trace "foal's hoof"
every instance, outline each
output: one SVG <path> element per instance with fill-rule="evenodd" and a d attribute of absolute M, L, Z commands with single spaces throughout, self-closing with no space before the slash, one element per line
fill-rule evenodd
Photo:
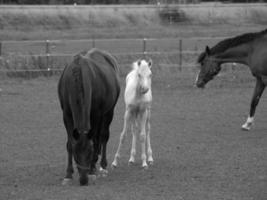
<path fill-rule="evenodd" d="M 118 166 L 114 161 L 111 165 L 111 169 L 113 170 L 117 168 Z"/>
<path fill-rule="evenodd" d="M 143 164 L 142 167 L 143 170 L 148 170 L 148 168 L 149 168 L 147 164 Z"/>
<path fill-rule="evenodd" d="M 153 160 L 149 161 L 148 160 L 148 165 L 151 166 L 155 163 L 154 162 Z"/>
<path fill-rule="evenodd" d="M 64 186 L 69 185 L 70 185 L 70 184 L 72 180 L 71 178 L 64 178 L 61 184 Z"/>
<path fill-rule="evenodd" d="M 128 166 L 132 166 L 136 163 L 134 161 L 130 160 L 128 162 Z"/>
<path fill-rule="evenodd" d="M 95 184 L 97 178 L 95 174 L 91 174 L 89 175 L 88 176 L 89 182 L 93 184 Z"/>

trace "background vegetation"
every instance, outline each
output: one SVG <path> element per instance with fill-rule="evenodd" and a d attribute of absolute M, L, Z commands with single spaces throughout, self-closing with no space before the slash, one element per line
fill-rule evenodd
<path fill-rule="evenodd" d="M 216 0 L 218 1 L 212 0 L 0 0 L 0 5 L 1 3 L 8 4 L 146 4 L 165 3 L 163 4 L 170 3 L 191 3 L 208 2 L 212 2 L 237 3 L 244 2 L 242 3 L 262 2 L 267 2 L 267 0 Z"/>
<path fill-rule="evenodd" d="M 241 27 L 248 26 L 256 27 L 258 25 L 265 25 L 267 21 L 267 7 L 259 5 L 249 6 L 244 5 L 232 6 L 217 5 L 213 6 L 203 4 L 194 6 L 133 6 L 41 6 L 0 6 L 0 34 L 1 40 L 22 40 L 45 39 L 59 39 L 104 38 L 122 38 L 159 37 L 182 37 L 187 36 L 191 37 L 190 33 L 182 33 L 188 30 L 201 37 L 202 30 L 207 30 L 204 36 L 207 36 L 207 32 L 214 30 L 218 27 L 223 27 L 216 33 L 219 35 L 228 31 L 232 31 L 233 28 L 237 29 Z M 231 28 L 224 29 L 226 25 Z"/>
<path fill-rule="evenodd" d="M 80 5 L 76 6 L 72 5 L 58 6 L 0 6 L 0 35 L 2 42 L 2 58 L 0 65 L 4 69 L 9 70 L 8 76 L 18 76 L 17 70 L 27 70 L 26 74 L 32 75 L 31 69 L 35 69 L 42 70 L 42 74 L 52 74 L 49 68 L 57 69 L 63 67 L 71 59 L 71 55 L 85 48 L 91 48 L 92 45 L 87 42 L 93 39 L 102 39 L 115 38 L 119 39 L 111 43 L 107 43 L 101 45 L 101 41 L 96 43 L 96 47 L 107 49 L 112 52 L 123 52 L 129 55 L 118 56 L 118 60 L 123 64 L 128 64 L 141 55 L 132 54 L 134 48 L 138 47 L 140 53 L 142 50 L 142 40 L 137 41 L 129 40 L 133 38 L 159 38 L 153 42 L 147 42 L 147 46 L 152 51 L 166 52 L 173 51 L 179 52 L 179 38 L 190 38 L 182 43 L 186 50 L 196 50 L 196 54 L 183 55 L 183 63 L 194 63 L 198 54 L 203 48 L 203 44 L 208 45 L 213 45 L 215 41 L 211 39 L 199 42 L 197 39 L 189 40 L 196 37 L 212 37 L 228 37 L 247 32 L 259 31 L 266 28 L 267 16 L 267 8 L 260 4 L 256 4 L 248 6 L 243 4 L 236 5 L 212 4 L 201 4 L 188 6 L 176 5 L 147 6 L 143 5 L 121 6 L 123 5 L 111 6 L 84 6 Z M 160 69 L 162 63 L 174 66 L 178 66 L 179 60 L 179 54 L 160 54 L 150 55 L 158 64 Z M 45 40 L 59 40 L 59 42 L 51 42 L 50 50 L 46 51 Z M 46 53 L 69 54 L 69 56 L 54 56 L 47 57 Z M 165 38 L 173 38 L 173 42 L 162 40 Z M 198 48 L 198 43 L 202 43 L 200 48 Z M 152 49 L 151 46 L 159 46 Z M 127 39 L 122 42 L 122 38 Z M 41 58 L 37 55 L 41 53 Z M 123 51 L 119 48 L 124 47 Z M 164 49 L 158 47 L 164 46 Z"/>

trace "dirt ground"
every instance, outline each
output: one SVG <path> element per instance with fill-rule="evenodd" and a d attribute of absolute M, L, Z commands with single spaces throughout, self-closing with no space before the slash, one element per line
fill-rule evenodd
<path fill-rule="evenodd" d="M 130 133 L 124 147 L 120 167 L 112 171 L 109 167 L 109 175 L 105 178 L 98 178 L 95 185 L 80 187 L 77 172 L 75 172 L 73 184 L 69 186 L 62 186 L 61 181 L 65 174 L 67 156 L 65 147 L 66 137 L 56 91 L 58 77 L 31 79 L 33 80 L 11 79 L 0 80 L 0 131 L 0 199 L 33 200 L 45 199 L 68 200 L 83 200 L 87 199 L 98 200 L 144 200 L 164 200 L 267 200 L 267 126 L 266 122 L 267 114 L 267 93 L 264 94 L 257 109 L 255 125 L 250 132 L 243 132 L 240 128 L 245 121 L 249 107 L 253 86 L 253 81 L 242 83 L 229 82 L 219 78 L 214 80 L 204 91 L 192 87 L 193 76 L 190 77 L 173 79 L 163 78 L 153 80 L 153 102 L 151 127 L 152 131 L 152 146 L 155 163 L 148 171 L 141 170 L 140 151 L 139 145 L 137 163 L 133 166 L 127 166 L 130 149 Z M 111 135 L 108 145 L 108 160 L 111 164 L 118 143 L 119 135 L 122 128 L 124 105 L 121 94 L 116 110 L 111 129 Z"/>

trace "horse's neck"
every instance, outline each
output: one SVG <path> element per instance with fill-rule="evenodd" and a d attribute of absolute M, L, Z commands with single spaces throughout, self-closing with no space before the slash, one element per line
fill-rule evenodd
<path fill-rule="evenodd" d="M 216 55 L 215 54 L 215 59 L 219 61 L 220 64 L 229 63 L 238 63 L 248 65 L 249 60 L 248 58 L 250 54 L 251 53 L 249 44 L 243 44 L 238 46 L 237 46 L 229 49 L 223 52 Z"/>

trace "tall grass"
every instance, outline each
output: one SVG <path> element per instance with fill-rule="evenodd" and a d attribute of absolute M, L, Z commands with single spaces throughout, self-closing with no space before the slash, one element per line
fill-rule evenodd
<path fill-rule="evenodd" d="M 87 39 L 96 38 L 129 38 L 152 37 L 166 38 L 171 37 L 191 37 L 224 36 L 235 35 L 237 33 L 253 31 L 260 27 L 265 27 L 267 14 L 267 7 L 259 6 L 231 7 L 231 5 L 222 7 L 202 6 L 181 6 L 161 7 L 133 6 L 129 7 L 119 6 L 114 7 L 102 6 L 25 6 L 14 6 L 0 7 L 0 36 L 1 40 L 18 40 L 69 39 L 79 39 L 83 38 Z M 12 70 L 7 76 L 20 76 L 14 71 L 17 69 L 25 70 L 30 69 L 39 69 L 47 75 L 48 67 L 62 68 L 69 59 L 56 57 L 47 59 L 44 57 L 36 57 L 32 56 L 25 60 L 20 55 L 10 55 L 0 61 L 0 68 Z M 178 63 L 177 56 L 171 55 L 162 56 L 157 55 L 152 58 L 158 64 L 157 69 L 164 69 L 159 63 L 169 64 Z M 128 63 L 138 58 L 132 56 L 118 57 L 118 60 L 122 63 Z M 182 57 L 186 63 L 191 62 L 195 59 L 195 55 L 187 55 Z M 166 14 L 170 11 L 174 16 L 183 17 L 178 20 L 171 21 L 173 16 L 170 18 Z M 121 73 L 125 74 L 126 70 Z"/>
<path fill-rule="evenodd" d="M 94 37 L 98 38 L 145 37 L 161 37 L 188 35 L 181 32 L 185 29 L 179 27 L 186 25 L 210 25 L 215 26 L 228 24 L 237 25 L 250 23 L 257 24 L 265 24 L 266 20 L 267 6 L 231 6 L 231 4 L 227 6 L 208 6 L 201 4 L 193 6 L 172 6 L 168 7 L 138 6 L 54 6 L 0 6 L 0 38 L 3 40 L 42 39 L 75 38 L 90 38 Z M 165 11 L 172 13 L 166 16 Z M 179 19 L 176 18 L 178 15 Z"/>
<path fill-rule="evenodd" d="M 120 7 L 121 8 L 113 7 L 94 7 L 86 6 L 88 7 L 76 6 L 67 6 L 62 7 L 35 7 L 25 8 L 17 7 L 10 9 L 1 9 L 0 16 L 0 25 L 1 29 L 8 29 L 31 30 L 35 30 L 39 28 L 48 29 L 63 29 L 78 28 L 86 26 L 101 27 L 109 27 L 132 26 L 139 26 L 148 25 L 152 26 L 157 25 L 159 21 L 157 13 L 157 10 L 145 8 L 135 9 Z"/>

